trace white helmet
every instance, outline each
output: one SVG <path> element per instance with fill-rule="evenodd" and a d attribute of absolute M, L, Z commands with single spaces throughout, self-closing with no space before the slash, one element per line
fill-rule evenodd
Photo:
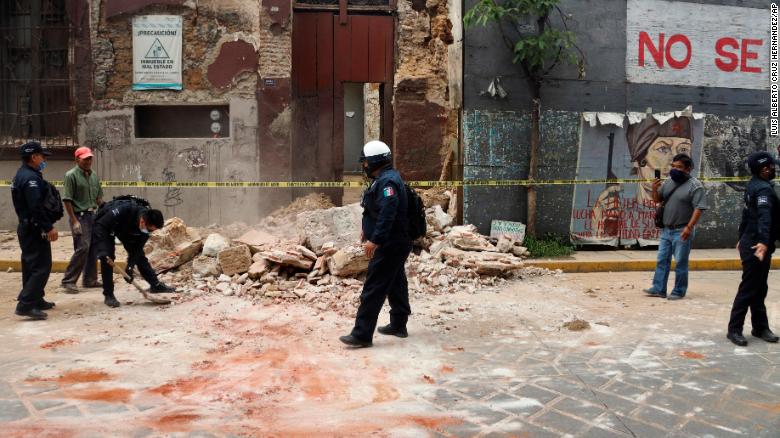
<path fill-rule="evenodd" d="M 373 170 L 387 163 L 391 162 L 392 158 L 391 151 L 387 144 L 381 141 L 375 140 L 365 144 L 361 153 L 360 160 L 362 162 L 367 162 L 369 169 Z"/>

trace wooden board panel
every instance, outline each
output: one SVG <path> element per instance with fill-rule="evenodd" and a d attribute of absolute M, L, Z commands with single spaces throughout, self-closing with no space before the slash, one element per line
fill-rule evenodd
<path fill-rule="evenodd" d="M 350 21 L 351 25 L 351 72 L 349 82 L 369 82 L 369 78 L 368 69 L 369 61 L 368 57 L 369 53 L 369 23 L 368 16 L 353 16 Z"/>
<path fill-rule="evenodd" d="M 387 37 L 385 27 L 383 23 L 387 20 L 383 20 L 390 17 L 368 16 L 369 26 L 368 53 L 368 82 L 386 82 L 386 58 L 385 53 Z"/>
<path fill-rule="evenodd" d="M 317 85 L 318 94 L 321 94 L 323 90 L 328 90 L 332 95 L 333 81 L 334 51 L 333 43 L 334 41 L 333 32 L 333 23 L 332 14 L 328 13 L 318 13 L 316 19 L 316 59 Z"/>
<path fill-rule="evenodd" d="M 336 82 L 343 82 L 349 80 L 351 73 L 351 24 L 352 17 L 349 17 L 347 24 L 340 25 L 338 16 L 334 16 L 334 52 L 335 56 L 334 63 L 334 73 Z"/>
<path fill-rule="evenodd" d="M 308 14 L 303 13 L 295 15 L 293 27 L 292 73 L 293 95 L 302 97 L 307 96 L 315 96 L 317 89 L 316 37 L 317 23 L 317 14 Z"/>

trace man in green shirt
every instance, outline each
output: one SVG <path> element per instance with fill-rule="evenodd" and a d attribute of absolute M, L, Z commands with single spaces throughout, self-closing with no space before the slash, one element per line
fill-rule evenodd
<path fill-rule="evenodd" d="M 91 249 L 91 239 L 94 220 L 94 214 L 102 201 L 103 193 L 99 178 L 92 169 L 93 159 L 93 152 L 87 147 L 80 147 L 75 152 L 76 166 L 65 174 L 64 181 L 63 202 L 68 215 L 74 244 L 74 253 L 65 272 L 61 285 L 66 293 L 78 293 L 76 282 L 83 271 L 83 286 L 87 288 L 101 287 L 97 280 L 96 257 L 95 251 Z"/>

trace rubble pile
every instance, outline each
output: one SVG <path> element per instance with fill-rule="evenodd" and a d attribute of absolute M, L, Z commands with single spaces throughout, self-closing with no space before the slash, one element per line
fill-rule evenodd
<path fill-rule="evenodd" d="M 197 235 L 187 235 L 189 239 L 198 238 L 196 246 L 191 239 L 187 251 L 178 252 L 177 263 L 181 261 L 185 252 L 192 261 L 163 277 L 179 286 L 187 297 L 213 293 L 259 300 L 301 300 L 320 310 L 330 310 L 349 315 L 354 314 L 369 262 L 360 243 L 360 220 L 363 210 L 356 204 L 344 206 L 300 211 L 294 219 L 297 235 L 281 237 L 265 230 L 253 229 L 232 240 L 215 233 L 208 235 L 203 241 Z M 473 225 L 454 226 L 452 216 L 447 213 L 449 191 L 439 196 L 426 196 L 428 234 L 418 241 L 419 251 L 410 255 L 406 265 L 410 294 L 474 293 L 481 289 L 496 286 L 508 278 L 544 274 L 545 270 L 524 267 L 522 259 L 528 255 L 527 249 L 504 235 L 495 240 L 481 235 Z M 163 236 L 180 235 L 184 226 L 178 218 L 173 218 L 159 233 Z M 147 252 L 164 253 L 157 245 L 171 239 L 159 237 Z M 279 218 L 267 218 L 266 223 L 281 223 Z M 287 210 L 281 210 L 288 222 L 292 221 Z M 203 252 L 190 254 L 193 245 Z"/>

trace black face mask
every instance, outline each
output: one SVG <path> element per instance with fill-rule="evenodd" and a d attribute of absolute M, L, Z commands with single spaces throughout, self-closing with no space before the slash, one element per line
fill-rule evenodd
<path fill-rule="evenodd" d="M 673 167 L 670 171 L 670 176 L 673 181 L 679 184 L 686 182 L 690 177 L 687 173 Z"/>

